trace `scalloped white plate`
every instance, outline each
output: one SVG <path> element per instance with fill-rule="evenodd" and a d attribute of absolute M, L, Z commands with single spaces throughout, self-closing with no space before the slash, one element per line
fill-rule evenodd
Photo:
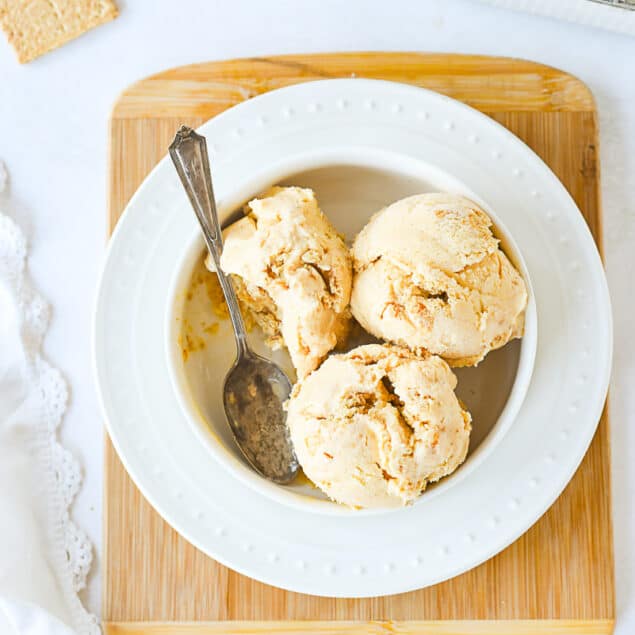
<path fill-rule="evenodd" d="M 134 481 L 158 512 L 190 542 L 227 566 L 262 581 L 294 591 L 330 596 L 361 597 L 398 593 L 433 584 L 463 572 L 502 550 L 533 524 L 555 500 L 577 468 L 593 436 L 604 403 L 610 371 L 612 339 L 609 299 L 601 261 L 585 222 L 565 189 L 544 163 L 510 132 L 470 107 L 432 92 L 395 83 L 366 80 L 330 80 L 292 86 L 248 101 L 207 122 L 200 130 L 210 141 L 216 192 L 222 215 L 241 202 L 246 186 L 262 185 L 294 156 L 306 158 L 308 153 L 337 155 L 344 147 L 349 156 L 384 156 L 437 166 L 490 205 L 515 240 L 525 260 L 535 294 L 538 334 L 534 371 L 523 404 L 508 432 L 464 480 L 410 508 L 379 515 L 315 515 L 262 496 L 214 460 L 183 414 L 171 383 L 164 346 L 169 286 L 191 240 L 194 218 L 171 164 L 164 159 L 147 178 L 129 204 L 112 237 L 97 299 L 94 336 L 94 358 L 101 402 L 113 443 Z"/>

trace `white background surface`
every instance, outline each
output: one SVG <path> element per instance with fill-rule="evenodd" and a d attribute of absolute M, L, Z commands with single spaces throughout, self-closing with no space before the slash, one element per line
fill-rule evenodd
<path fill-rule="evenodd" d="M 62 431 L 63 440 L 85 466 L 85 485 L 74 506 L 74 517 L 89 533 L 96 546 L 96 564 L 85 598 L 90 609 L 99 612 L 99 564 L 101 533 L 102 427 L 93 384 L 90 349 L 91 316 L 96 282 L 104 252 L 106 203 L 107 123 L 110 108 L 120 90 L 137 79 L 172 66 L 224 58 L 282 53 L 348 50 L 403 50 L 468 52 L 522 57 L 559 67 L 583 79 L 594 92 L 600 112 L 606 260 L 615 317 L 616 346 L 611 399 L 615 541 L 618 594 L 618 634 L 635 633 L 635 460 L 635 398 L 630 388 L 635 385 L 635 346 L 630 332 L 635 236 L 635 38 L 498 9 L 465 0 L 429 2 L 349 0 L 230 1 L 170 2 L 163 0 L 118 1 L 122 13 L 115 21 L 26 66 L 19 66 L 3 37 L 0 42 L 0 157 L 8 166 L 11 179 L 10 210 L 31 238 L 31 270 L 37 286 L 54 307 L 54 318 L 44 347 L 51 361 L 63 371 L 71 384 L 72 400 Z"/>

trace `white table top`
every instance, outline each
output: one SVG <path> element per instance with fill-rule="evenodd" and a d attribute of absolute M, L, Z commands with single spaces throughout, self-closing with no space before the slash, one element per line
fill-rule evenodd
<path fill-rule="evenodd" d="M 600 111 L 606 261 L 615 317 L 616 348 L 611 398 L 615 542 L 618 591 L 618 635 L 635 632 L 635 490 L 635 390 L 635 347 L 628 328 L 632 301 L 635 229 L 635 39 L 594 29 L 498 9 L 465 0 L 422 3 L 370 0 L 297 0 L 186 2 L 118 0 L 121 17 L 55 52 L 25 66 L 18 65 L 4 38 L 0 40 L 0 158 L 6 162 L 11 176 L 11 212 L 31 237 L 31 272 L 39 288 L 54 308 L 54 318 L 44 348 L 50 359 L 68 377 L 73 399 L 62 429 L 62 439 L 84 465 L 85 481 L 74 507 L 74 517 L 95 542 L 96 564 L 84 597 L 90 610 L 99 612 L 99 562 L 101 535 L 102 425 L 93 384 L 90 343 L 92 304 L 105 243 L 107 138 L 107 121 L 112 102 L 123 88 L 139 78 L 173 66 L 216 59 L 282 53 L 357 50 L 406 50 L 462 52 L 522 57 L 559 67 L 581 78 L 592 88 Z"/>

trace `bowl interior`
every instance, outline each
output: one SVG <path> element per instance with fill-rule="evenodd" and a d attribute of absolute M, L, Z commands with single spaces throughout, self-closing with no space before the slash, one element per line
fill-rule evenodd
<path fill-rule="evenodd" d="M 182 407 L 197 433 L 213 454 L 240 478 L 267 495 L 281 502 L 324 513 L 352 513 L 348 509 L 331 502 L 306 479 L 299 478 L 293 484 L 283 487 L 270 483 L 253 472 L 244 459 L 227 425 L 222 404 L 222 382 L 236 355 L 230 321 L 213 312 L 220 298 L 215 275 L 205 271 L 202 259 L 204 248 L 202 239 L 195 234 L 173 283 L 173 298 L 167 332 L 168 360 Z M 428 191 L 448 191 L 465 194 L 478 201 L 492 214 L 496 232 L 506 252 L 523 274 L 530 288 L 526 270 L 511 238 L 484 202 L 450 176 L 438 172 L 435 168 L 423 169 L 420 165 L 407 170 L 402 166 L 390 169 L 342 162 L 329 164 L 280 175 L 275 183 L 308 187 L 315 191 L 321 208 L 349 243 L 374 212 L 403 197 Z M 535 316 L 532 298 L 527 314 L 525 337 L 489 354 L 476 368 L 454 369 L 458 379 L 457 393 L 473 415 L 473 428 L 468 458 L 456 472 L 428 489 L 419 502 L 437 494 L 467 474 L 507 430 L 519 408 L 529 381 L 535 348 Z M 295 374 L 286 351 L 271 352 L 265 345 L 260 331 L 255 327 L 249 334 L 250 342 L 256 351 L 275 360 L 294 380 Z M 222 214 L 224 226 L 240 215 L 239 211 Z M 245 191 L 243 200 L 248 200 L 260 192 Z"/>

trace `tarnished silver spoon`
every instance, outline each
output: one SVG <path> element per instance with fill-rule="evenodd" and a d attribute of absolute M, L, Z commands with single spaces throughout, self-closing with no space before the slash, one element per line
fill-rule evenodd
<path fill-rule="evenodd" d="M 189 198 L 202 230 L 210 254 L 214 262 L 219 281 L 227 303 L 236 341 L 237 357 L 224 382 L 223 398 L 226 415 L 238 445 L 253 468 L 263 476 L 277 483 L 288 483 L 296 476 L 299 466 L 288 432 L 283 404 L 290 394 L 291 384 L 284 372 L 274 363 L 254 353 L 248 346 L 245 328 L 234 289 L 231 282 L 221 269 L 222 236 L 217 214 L 211 178 L 206 140 L 188 127 L 182 125 L 169 149 L 170 155 Z"/>

